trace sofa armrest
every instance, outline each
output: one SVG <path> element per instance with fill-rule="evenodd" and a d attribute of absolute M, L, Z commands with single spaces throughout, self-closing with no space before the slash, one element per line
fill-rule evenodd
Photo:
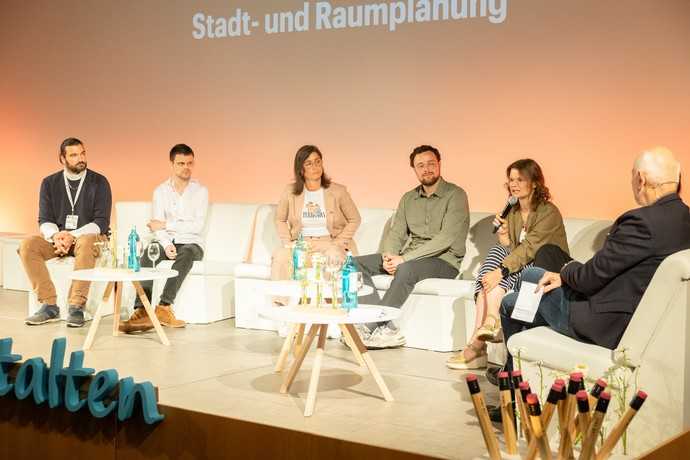
<path fill-rule="evenodd" d="M 234 268 L 234 275 L 235 279 L 244 279 L 242 278 L 265 280 L 270 280 L 271 276 L 271 267 L 266 265 L 260 264 L 242 263 L 238 263 Z"/>
<path fill-rule="evenodd" d="M 666 322 L 679 320 L 679 315 L 685 316 L 688 308 L 688 295 L 690 272 L 690 249 L 673 254 L 666 258 L 658 268 L 643 296 L 614 354 L 614 359 L 621 364 L 625 363 L 629 366 L 636 367 L 641 364 L 649 347 L 656 341 L 665 339 L 659 336 L 665 328 Z M 681 328 L 685 329 L 684 322 Z"/>

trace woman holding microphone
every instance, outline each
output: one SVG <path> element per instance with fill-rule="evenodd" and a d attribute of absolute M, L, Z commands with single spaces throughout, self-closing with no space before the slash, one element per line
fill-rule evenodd
<path fill-rule="evenodd" d="M 502 298 L 508 292 L 518 290 L 522 271 L 526 267 L 531 266 L 537 250 L 545 244 L 555 244 L 565 251 L 569 251 L 562 217 L 558 209 L 553 203 L 540 166 L 533 159 L 521 159 L 510 164 L 506 170 L 508 195 L 517 198 L 517 202 L 512 208 L 505 219 L 497 215 L 493 223 L 497 228 L 498 244 L 491 248 L 480 269 L 475 285 L 476 316 L 475 321 L 475 333 L 463 351 L 448 359 L 447 366 L 452 369 L 479 369 L 487 366 L 486 342 L 502 342 L 502 337 L 499 310 Z"/>

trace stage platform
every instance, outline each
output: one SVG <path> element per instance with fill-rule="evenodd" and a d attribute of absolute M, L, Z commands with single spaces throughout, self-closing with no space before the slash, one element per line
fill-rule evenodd
<path fill-rule="evenodd" d="M 100 327 L 92 349 L 86 352 L 85 366 L 98 370 L 114 368 L 122 375 L 131 375 L 137 381 L 150 380 L 159 390 L 159 403 L 167 406 L 298 431 L 311 434 L 432 457 L 464 459 L 481 456 L 485 449 L 461 372 L 447 369 L 443 363 L 450 354 L 411 349 L 380 350 L 370 352 L 396 400 L 392 404 L 384 401 L 372 377 L 355 363 L 351 352 L 336 340 L 329 340 L 326 347 L 315 413 L 309 419 L 303 416 L 312 358 L 309 354 L 288 395 L 279 394 L 281 375 L 272 372 L 283 341 L 276 333 L 235 328 L 232 320 L 180 329 L 166 329 L 172 346 L 162 346 L 154 332 L 141 335 L 112 337 L 112 317 L 106 317 Z M 37 356 L 49 357 L 52 340 L 57 337 L 67 337 L 69 351 L 80 349 L 88 329 L 68 329 L 63 322 L 31 327 L 25 325 L 27 293 L 0 289 L 0 337 L 13 337 L 15 352 L 27 358 Z M 490 404 L 497 400 L 497 389 L 486 382 L 482 374 L 481 383 Z"/>

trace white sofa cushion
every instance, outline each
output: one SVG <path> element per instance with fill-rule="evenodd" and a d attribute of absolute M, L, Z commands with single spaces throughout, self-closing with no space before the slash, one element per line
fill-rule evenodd
<path fill-rule="evenodd" d="M 593 376 L 603 376 L 608 369 L 614 365 L 613 356 L 613 351 L 600 346 L 581 342 L 561 334 L 547 327 L 537 327 L 512 336 L 507 343 L 508 350 L 512 352 L 517 359 L 517 350 L 521 359 L 534 362 L 541 361 L 545 367 L 558 370 L 567 373 L 579 365 L 585 365 L 589 368 L 588 375 Z"/>
<path fill-rule="evenodd" d="M 226 276 L 233 276 L 235 268 L 240 263 L 236 262 L 231 262 L 219 260 L 204 260 L 202 261 L 195 261 L 189 273 L 191 275 L 203 275 Z M 157 267 L 171 269 L 174 261 L 172 260 L 166 260 L 158 262 Z"/>
<path fill-rule="evenodd" d="M 380 252 L 382 243 L 395 211 L 390 209 L 376 208 L 363 208 L 359 210 L 362 221 L 354 236 L 354 240 L 358 249 L 359 255 L 366 255 Z"/>
<path fill-rule="evenodd" d="M 257 210 L 255 217 L 251 243 L 249 249 L 248 255 L 244 262 L 263 265 L 270 267 L 273 251 L 281 245 L 275 225 L 275 219 L 276 205 L 260 205 Z"/>
<path fill-rule="evenodd" d="M 204 260 L 208 258 L 214 261 L 221 261 L 238 263 L 245 260 L 248 256 L 254 220 L 258 205 L 254 204 L 212 203 L 209 207 L 206 224 L 202 233 L 204 241 Z M 152 235 L 148 230 L 146 226 L 151 217 L 151 202 L 117 202 L 115 206 L 117 219 L 117 243 L 122 247 L 127 244 L 127 237 L 133 226 L 135 227 L 146 244 L 152 239 Z M 227 273 L 228 269 L 221 269 L 214 266 L 213 271 L 222 270 Z"/>
<path fill-rule="evenodd" d="M 246 261 L 251 247 L 251 236 L 254 225 L 255 216 L 259 205 L 255 204 L 221 203 L 214 203 L 209 206 L 206 229 L 204 233 L 205 251 L 204 259 L 210 259 L 214 261 L 223 261 L 237 263 Z"/>
<path fill-rule="evenodd" d="M 239 263 L 234 268 L 234 276 L 237 278 L 244 278 L 264 280 L 269 280 L 271 273 L 271 267 L 263 264 Z"/>
<path fill-rule="evenodd" d="M 434 295 L 473 299 L 474 281 L 468 280 L 443 279 L 435 278 L 430 278 L 418 282 L 415 286 L 412 294 Z M 393 279 L 392 275 L 377 275 L 372 277 L 375 287 L 379 290 L 388 290 Z"/>

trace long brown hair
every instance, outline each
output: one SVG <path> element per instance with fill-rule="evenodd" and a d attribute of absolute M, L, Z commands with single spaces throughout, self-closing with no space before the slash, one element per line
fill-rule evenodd
<path fill-rule="evenodd" d="M 521 175 L 532 183 L 536 185 L 531 201 L 531 209 L 535 211 L 538 205 L 550 201 L 551 197 L 549 189 L 546 185 L 544 175 L 541 168 L 537 162 L 531 159 L 520 159 L 510 164 L 506 170 L 506 175 L 509 179 L 511 170 L 516 169 Z"/>
<path fill-rule="evenodd" d="M 305 181 L 304 182 L 303 168 L 304 164 L 307 159 L 312 153 L 316 153 L 320 159 L 324 159 L 320 150 L 315 145 L 305 145 L 300 147 L 296 153 L 294 161 L 294 168 L 293 166 L 295 181 L 293 187 L 293 195 L 299 195 L 303 193 Z M 322 169 L 321 184 L 322 188 L 328 188 L 331 183 L 331 179 L 326 174 L 324 169 Z"/>

